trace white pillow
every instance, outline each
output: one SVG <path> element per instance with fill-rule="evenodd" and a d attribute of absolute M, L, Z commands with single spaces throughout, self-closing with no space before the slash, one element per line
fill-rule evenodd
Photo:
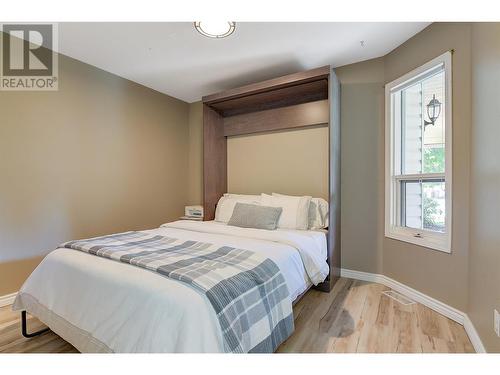
<path fill-rule="evenodd" d="M 323 229 L 328 226 L 328 215 L 329 205 L 327 201 L 321 198 L 312 198 L 310 203 L 309 210 L 309 217 L 308 224 L 309 222 L 308 228 L 312 230 Z"/>
<path fill-rule="evenodd" d="M 273 193 L 273 195 L 261 194 L 261 204 L 265 206 L 282 207 L 283 210 L 278 223 L 278 228 L 289 229 L 293 229 L 308 230 L 308 217 L 310 201 L 312 197 L 308 196 L 287 196 Z"/>
<path fill-rule="evenodd" d="M 248 196 L 233 194 L 228 194 L 227 197 L 225 193 L 219 200 L 216 208 L 215 217 L 215 221 L 226 223 L 229 221 L 233 213 L 234 208 L 237 203 L 260 204 L 260 196 L 254 196 L 248 195 Z"/>

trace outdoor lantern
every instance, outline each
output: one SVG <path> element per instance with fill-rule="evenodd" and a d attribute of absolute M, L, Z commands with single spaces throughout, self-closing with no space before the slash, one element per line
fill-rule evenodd
<path fill-rule="evenodd" d="M 441 103 L 433 94 L 433 98 L 427 105 L 427 114 L 430 121 L 428 121 L 424 120 L 424 130 L 427 125 L 434 125 L 441 112 Z"/>

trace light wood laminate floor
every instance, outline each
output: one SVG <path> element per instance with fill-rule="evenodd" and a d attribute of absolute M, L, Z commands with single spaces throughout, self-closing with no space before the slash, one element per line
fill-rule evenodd
<path fill-rule="evenodd" d="M 314 290 L 309 291 L 294 307 L 295 325 L 295 333 L 279 347 L 278 352 L 300 352 L 319 353 L 328 352 L 351 353 L 355 352 L 370 353 L 393 353 L 397 352 L 408 353 L 454 353 L 475 352 L 463 327 L 457 323 L 419 304 L 403 305 L 383 294 L 388 288 L 379 284 L 369 283 L 342 278 L 336 284 L 332 292 L 324 293 Z M 71 345 L 52 332 L 30 339 L 23 338 L 20 331 L 20 314 L 11 312 L 11 306 L 0 308 L 0 353 L 71 353 L 78 352 Z M 28 326 L 30 331 L 39 329 L 44 326 L 35 318 L 29 317 Z"/>

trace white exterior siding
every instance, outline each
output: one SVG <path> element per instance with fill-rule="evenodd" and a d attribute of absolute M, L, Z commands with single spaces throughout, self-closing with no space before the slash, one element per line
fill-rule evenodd
<path fill-rule="evenodd" d="M 403 150 L 404 159 L 402 168 L 404 174 L 414 174 L 422 172 L 422 91 L 420 83 L 407 88 L 403 92 L 403 125 L 404 133 L 403 138 L 404 152 Z M 406 184 L 405 193 L 406 202 L 405 209 L 405 222 L 406 226 L 414 228 L 422 228 L 422 191 L 421 184 L 417 183 L 410 183 Z"/>

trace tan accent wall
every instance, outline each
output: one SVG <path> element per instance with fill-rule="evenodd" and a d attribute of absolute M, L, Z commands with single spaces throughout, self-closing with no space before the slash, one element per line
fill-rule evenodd
<path fill-rule="evenodd" d="M 383 211 L 384 188 L 383 173 L 384 168 L 383 141 L 384 65 L 382 57 L 338 68 L 336 72 L 341 84 L 341 224 L 342 268 L 373 273 L 382 273 Z"/>
<path fill-rule="evenodd" d="M 155 227 L 180 216 L 187 201 L 188 136 L 188 104 L 88 65 L 64 56 L 59 56 L 59 92 L 0 92 L 0 295 L 16 291 L 35 265 L 39 256 L 44 255 L 64 241 L 122 231 Z"/>
<path fill-rule="evenodd" d="M 439 55 L 454 48 L 453 65 L 453 197 L 452 235 L 452 247 L 451 254 L 433 250 L 387 238 L 383 242 L 383 273 L 388 276 L 463 311 L 467 309 L 469 222 L 470 140 L 471 124 L 471 25 L 467 23 L 434 23 L 384 57 L 385 73 L 385 82 L 388 83 Z M 383 169 L 379 173 L 383 177 Z"/>
<path fill-rule="evenodd" d="M 471 208 L 469 292 L 469 309 L 468 313 L 488 352 L 500 352 L 500 338 L 496 336 L 493 330 L 493 312 L 495 308 L 500 312 L 500 232 L 499 228 L 500 198 L 500 150 L 499 146 L 500 134 L 500 23 L 474 23 L 472 27 L 472 59 L 473 117 L 471 157 Z"/>
<path fill-rule="evenodd" d="M 320 126 L 295 130 L 291 130 L 233 137 L 228 138 L 227 146 L 228 164 L 228 191 L 234 193 L 252 194 L 269 193 L 274 192 L 292 195 L 308 195 L 328 199 L 328 126 Z"/>

